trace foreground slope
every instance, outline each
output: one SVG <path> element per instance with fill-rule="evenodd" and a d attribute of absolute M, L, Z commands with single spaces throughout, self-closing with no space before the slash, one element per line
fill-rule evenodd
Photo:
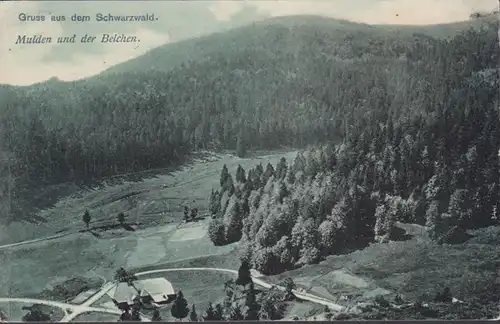
<path fill-rule="evenodd" d="M 438 246 L 429 239 L 426 228 L 410 224 L 397 224 L 412 237 L 406 241 L 382 243 L 375 243 L 364 249 L 344 255 L 332 256 L 317 265 L 313 265 L 268 278 L 273 282 L 279 282 L 288 277 L 294 278 L 298 285 L 312 293 L 330 298 L 351 306 L 351 319 L 422 319 L 426 318 L 453 319 L 481 319 L 494 318 L 498 312 L 496 301 L 500 287 L 498 268 L 499 263 L 497 241 L 494 237 L 498 234 L 499 229 L 494 227 L 471 232 L 472 238 L 469 242 L 454 246 L 450 245 Z M 385 300 L 393 302 L 396 296 L 401 296 L 405 304 L 420 300 L 430 305 L 427 314 L 413 309 L 403 309 L 376 307 L 371 311 L 363 310 L 363 305 L 375 304 L 376 296 L 383 296 Z M 450 288 L 453 296 L 458 302 L 453 304 L 431 302 L 435 295 L 446 287 Z M 348 301 L 344 300 L 341 296 L 349 296 Z"/>

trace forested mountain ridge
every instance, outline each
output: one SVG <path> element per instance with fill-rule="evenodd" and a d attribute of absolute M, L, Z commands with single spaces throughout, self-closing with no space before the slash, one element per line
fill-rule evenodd
<path fill-rule="evenodd" d="M 439 40 L 427 47 L 416 46 L 405 52 L 405 66 L 407 87 L 400 87 L 392 94 L 390 83 L 373 84 L 369 96 L 371 111 L 377 112 L 352 119 L 340 145 L 331 144 L 298 155 L 293 163 L 282 160 L 276 165 L 260 165 L 250 170 L 238 169 L 234 176 L 224 167 L 221 172 L 220 189 L 213 191 L 209 201 L 213 219 L 208 230 L 213 244 L 222 245 L 242 240 L 241 258 L 263 273 L 273 274 L 318 261 L 331 254 L 336 254 L 378 240 L 399 239 L 394 224 L 398 221 L 427 225 L 431 238 L 442 243 L 462 242 L 468 229 L 485 227 L 498 224 L 500 195 L 499 63 L 498 22 L 478 31 L 468 30 L 449 40 Z"/>
<path fill-rule="evenodd" d="M 55 79 L 27 87 L 1 86 L 0 91 L 0 149 L 3 155 L 1 173 L 3 179 L 11 179 L 10 196 L 20 198 L 27 195 L 26 191 L 37 185 L 70 181 L 80 182 L 115 174 L 164 166 L 181 159 L 188 152 L 198 149 L 236 148 L 241 156 L 247 149 L 316 144 L 354 132 L 349 126 L 362 117 L 399 119 L 404 117 L 431 111 L 433 107 L 420 105 L 439 80 L 431 77 L 436 67 L 435 62 L 422 60 L 422 56 L 434 51 L 442 41 L 424 34 L 379 32 L 379 27 L 325 19 L 288 17 L 257 24 L 221 34 L 204 37 L 180 52 L 196 52 L 200 47 L 209 46 L 208 56 L 182 64 L 173 64 L 163 70 L 151 71 L 147 61 L 129 72 L 104 74 L 84 80 L 63 83 Z M 492 36 L 490 28 L 469 32 L 479 37 L 476 47 L 494 46 L 483 39 Z M 7 197 L 8 181 L 3 181 L 2 193 Z M 217 42 L 218 37 L 227 37 L 227 43 Z M 166 52 L 170 46 L 178 47 L 183 44 L 171 44 L 164 47 Z M 439 57 L 444 61 L 448 54 L 443 52 Z M 7 177 L 9 164 L 11 177 Z M 16 203 L 12 207 L 15 215 Z"/>
<path fill-rule="evenodd" d="M 228 54 L 238 53 L 242 51 L 252 50 L 269 55 L 278 51 L 293 53 L 297 51 L 301 51 L 304 45 L 319 38 L 324 42 L 340 48 L 345 39 L 357 44 L 362 50 L 366 50 L 366 37 L 370 38 L 389 41 L 411 38 L 416 34 L 439 38 L 448 38 L 470 27 L 480 28 L 486 21 L 490 21 L 496 17 L 487 17 L 461 22 L 423 26 L 393 25 L 371 25 L 324 17 L 303 15 L 290 17 L 277 17 L 256 22 L 248 26 L 236 28 L 226 32 L 220 32 L 207 37 L 200 37 L 162 46 L 152 50 L 140 57 L 114 66 L 104 71 L 101 75 L 114 74 L 150 70 L 166 72 L 183 63 L 206 60 L 221 53 Z M 328 55 L 335 55 L 334 51 L 329 48 Z M 350 58 L 349 54 L 345 53 Z"/>

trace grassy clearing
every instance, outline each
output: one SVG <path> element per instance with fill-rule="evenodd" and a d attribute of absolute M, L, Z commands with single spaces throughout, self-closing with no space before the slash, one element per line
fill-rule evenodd
<path fill-rule="evenodd" d="M 195 304 L 199 315 L 202 315 L 210 302 L 214 304 L 217 303 L 222 302 L 225 296 L 224 287 L 224 283 L 236 277 L 229 274 L 219 272 L 197 271 L 190 271 L 188 272 L 171 272 L 161 275 L 171 282 L 175 290 L 182 290 L 184 296 L 188 302 L 190 308 L 192 304 Z M 170 312 L 170 304 L 161 309 L 160 313 L 163 320 L 171 321 L 175 321 Z M 149 277 L 158 277 L 158 275 L 152 275 Z"/>
<path fill-rule="evenodd" d="M 110 322 L 115 322 L 118 320 L 119 316 L 117 315 L 105 313 L 93 312 L 88 312 L 80 314 L 74 318 L 71 322 L 92 322 L 96 321 L 103 322 L 101 321 Z"/>
<path fill-rule="evenodd" d="M 201 315 L 206 308 L 209 302 L 215 303 L 220 302 L 224 299 L 225 294 L 223 288 L 226 281 L 235 277 L 229 274 L 203 271 L 196 271 L 192 272 L 170 272 L 163 275 L 167 280 L 171 281 L 175 289 L 181 289 L 190 304 L 195 303 L 199 315 Z M 171 262 L 159 265 L 138 268 L 134 269 L 136 272 L 157 269 L 168 268 L 208 267 L 219 268 L 238 269 L 240 265 L 238 250 L 234 249 L 226 254 L 205 256 Z M 287 307 L 283 320 L 306 319 L 314 319 L 321 320 L 328 319 L 325 315 L 325 307 L 308 301 L 297 301 L 293 302 L 287 302 Z M 167 306 L 161 313 L 163 320 L 176 320 L 170 316 L 170 306 Z"/>
<path fill-rule="evenodd" d="M 115 271 L 122 266 L 129 268 L 161 265 L 169 262 L 203 256 L 222 254 L 232 250 L 233 246 L 216 247 L 212 245 L 206 235 L 193 237 L 188 240 L 179 240 L 176 231 L 183 231 L 182 227 L 178 229 L 174 227 L 158 233 L 150 231 L 137 231 L 130 235 L 113 239 L 98 239 L 88 233 L 77 234 L 37 245 L 21 246 L 10 249 L 0 250 L 1 258 L 9 261 L 0 265 L 0 272 L 2 280 L 1 295 L 15 297 L 42 297 L 62 301 L 75 296 L 82 291 L 81 285 L 91 288 L 102 285 L 103 277 L 108 280 L 112 279 Z M 88 278 L 87 282 L 68 288 L 71 293 L 61 288 L 61 284 L 75 276 Z M 170 237 L 178 238 L 170 243 Z M 198 226 L 207 226 L 204 222 Z"/>
<path fill-rule="evenodd" d="M 325 320 L 324 315 L 324 306 L 315 304 L 310 302 L 303 301 L 301 302 L 288 302 L 286 312 L 284 316 L 283 320 Z"/>
<path fill-rule="evenodd" d="M 37 245 L 21 246 L 0 251 L 1 259 L 8 261 L 0 266 L 2 284 L 0 289 L 3 296 L 15 297 L 40 296 L 48 297 L 44 291 L 49 290 L 55 286 L 73 277 L 82 276 L 98 279 L 90 270 L 94 270 L 99 274 L 99 269 L 118 267 L 125 262 L 124 257 L 126 252 L 134 248 L 135 240 L 126 238 L 112 242 L 102 242 L 87 234 L 79 234 L 67 237 L 58 240 L 50 241 Z"/>
<path fill-rule="evenodd" d="M 56 283 L 45 289 L 40 293 L 34 294 L 33 298 L 58 301 L 63 301 L 67 302 L 76 303 L 75 297 L 81 294 L 81 296 L 92 294 L 92 293 L 97 291 L 102 285 L 104 283 L 102 279 L 98 278 L 84 277 L 75 277 L 64 281 L 60 283 Z"/>
<path fill-rule="evenodd" d="M 398 294 L 411 303 L 417 300 L 431 301 L 435 295 L 446 287 L 450 288 L 454 297 L 467 303 L 453 306 L 454 310 L 445 305 L 433 305 L 437 309 L 446 309 L 447 316 L 460 309 L 464 312 L 463 316 L 475 316 L 488 313 L 484 310 L 475 310 L 463 311 L 466 307 L 473 308 L 477 306 L 466 306 L 471 301 L 476 301 L 490 308 L 492 314 L 498 310 L 496 306 L 500 290 L 499 270 L 500 262 L 500 249 L 497 244 L 498 239 L 493 239 L 500 231 L 496 227 L 473 232 L 474 237 L 467 243 L 456 245 L 436 245 L 428 240 L 422 228 L 414 225 L 400 224 L 409 234 L 413 235 L 412 239 L 402 242 L 393 242 L 382 244 L 372 244 L 367 248 L 344 255 L 330 257 L 319 264 L 308 266 L 279 275 L 268 277 L 269 281 L 277 283 L 287 277 L 292 277 L 298 285 L 315 294 L 337 299 L 340 304 L 353 305 L 357 303 L 372 302 L 378 295 L 383 295 L 385 299 L 391 300 Z M 346 302 L 340 296 L 352 296 L 352 301 Z M 398 312 L 392 314 L 388 311 L 387 316 L 397 316 Z M 409 313 L 402 313 L 403 319 Z"/>
<path fill-rule="evenodd" d="M 228 280 L 236 278 L 236 275 L 214 271 L 198 271 L 177 271 L 141 276 L 139 279 L 163 277 L 172 283 L 175 290 L 181 290 L 190 307 L 195 304 L 199 316 L 203 315 L 209 303 L 215 304 L 222 303 L 225 297 L 224 285 Z M 224 255 L 197 258 L 159 265 L 135 269 L 135 271 L 143 271 L 153 269 L 193 267 L 227 267 L 236 268 L 235 253 L 229 253 Z M 300 301 L 296 302 L 287 302 L 287 308 L 283 319 L 306 318 L 311 317 L 324 312 L 324 306 L 318 305 L 305 301 Z M 161 308 L 160 313 L 163 320 L 172 321 L 177 321 L 171 315 L 170 311 L 171 305 L 166 305 Z M 109 307 L 113 305 L 111 299 L 106 295 L 95 304 L 104 307 Z M 104 317 L 99 317 L 100 314 L 94 314 L 96 320 L 109 320 L 109 315 L 103 314 Z M 142 310 L 145 315 L 151 317 L 152 312 L 147 310 Z M 224 262 L 224 259 L 228 260 L 228 263 Z M 90 318 L 86 316 L 83 318 Z"/>
<path fill-rule="evenodd" d="M 134 269 L 135 272 L 153 270 L 153 269 L 170 268 L 179 268 L 202 267 L 224 268 L 237 270 L 241 264 L 239 259 L 239 255 L 236 249 L 232 248 L 229 252 L 225 253 L 202 256 L 182 259 L 174 261 L 164 263 L 160 263 L 155 265 L 142 267 Z"/>
<path fill-rule="evenodd" d="M 290 159 L 294 158 L 296 152 L 268 154 L 262 152 L 258 155 L 243 159 L 228 154 L 220 156 L 206 154 L 201 158 L 174 171 L 165 169 L 155 172 L 146 172 L 138 173 L 132 180 L 116 177 L 92 188 L 76 190 L 72 184 L 67 184 L 67 191 L 72 195 L 59 198 L 52 207 L 39 211 L 36 216 L 44 221 L 36 224 L 15 222 L 9 225 L 0 227 L 0 245 L 62 233 L 74 233 L 84 228 L 82 217 L 84 211 L 88 209 L 92 217 L 91 226 L 102 226 L 118 223 L 116 217 L 119 212 L 126 213 L 128 222 L 138 221 L 142 224 L 140 228 L 162 225 L 181 219 L 182 215 L 182 204 L 196 205 L 201 213 L 207 208 L 209 194 L 212 188 L 219 186 L 219 178 L 222 167 L 225 163 L 230 172 L 234 173 L 239 163 L 246 169 L 261 163 L 271 162 L 275 165 L 283 155 Z"/>

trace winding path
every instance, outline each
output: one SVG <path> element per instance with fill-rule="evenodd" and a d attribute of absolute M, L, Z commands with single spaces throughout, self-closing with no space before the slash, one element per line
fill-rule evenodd
<path fill-rule="evenodd" d="M 58 302 L 40 299 L 24 298 L 0 298 L 0 302 L 15 302 L 33 304 L 38 304 L 50 306 L 59 308 L 63 311 L 65 315 L 60 321 L 63 322 L 65 318 L 69 317 L 73 318 L 82 313 L 89 312 L 100 312 L 112 314 L 121 314 L 121 312 L 117 310 L 106 308 L 95 307 Z"/>
<path fill-rule="evenodd" d="M 31 244 L 34 243 L 45 241 L 47 241 L 59 238 L 72 234 L 75 234 L 72 232 L 68 232 L 70 233 L 62 233 L 46 237 L 35 239 L 29 240 L 13 243 L 2 245 L 1 244 L 0 249 L 10 248 L 13 247 Z"/>

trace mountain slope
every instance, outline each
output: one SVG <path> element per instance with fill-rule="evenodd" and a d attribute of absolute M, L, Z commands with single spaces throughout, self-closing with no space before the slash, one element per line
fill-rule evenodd
<path fill-rule="evenodd" d="M 318 263 L 332 255 L 346 255 L 327 265 L 306 267 L 294 273 L 307 273 L 305 282 L 318 279 L 322 288 L 339 288 L 334 277 L 351 276 L 350 284 L 358 294 L 371 285 L 361 282 L 349 272 L 336 271 L 328 276 L 324 269 L 346 270 L 346 262 L 355 265 L 349 270 L 370 274 L 372 281 L 398 276 L 397 283 L 381 286 L 415 298 L 424 292 L 434 294 L 421 301 L 434 303 L 425 311 L 421 305 L 403 311 L 384 306 L 359 317 L 380 319 L 423 318 L 477 318 L 497 314 L 499 284 L 495 253 L 484 254 L 477 251 L 491 249 L 472 242 L 485 239 L 474 235 L 472 230 L 498 227 L 500 203 L 500 145 L 499 80 L 497 24 L 481 30 L 468 30 L 450 39 L 405 51 L 405 59 L 396 59 L 391 62 L 404 62 L 405 78 L 398 80 L 396 75 L 391 73 L 379 83 L 374 83 L 372 74 L 350 86 L 359 90 L 368 84 L 371 91 L 360 97 L 370 102 L 363 109 L 358 106 L 350 107 L 366 115 L 351 119 L 341 143 L 316 148 L 298 154 L 292 164 L 284 158 L 275 164 L 260 165 L 246 170 L 240 166 L 234 175 L 222 166 L 219 189 L 212 191 L 210 199 L 211 222 L 207 231 L 215 246 L 239 242 L 240 258 L 262 273 L 275 274 Z M 452 307 L 448 289 L 466 302 Z M 426 235 L 409 234 L 411 228 L 421 230 Z M 450 280 L 450 273 L 460 273 L 459 281 Z M 457 261 L 458 253 L 470 262 Z M 388 65 L 377 66 L 389 70 Z"/>
<path fill-rule="evenodd" d="M 225 32 L 165 45 L 154 49 L 140 57 L 114 66 L 103 72 L 104 75 L 118 73 L 143 71 L 147 70 L 164 71 L 169 71 L 180 64 L 209 59 L 214 55 L 224 53 L 229 55 L 251 49 L 256 51 L 271 52 L 278 50 L 286 51 L 291 53 L 299 51 L 308 43 L 310 38 L 323 38 L 324 42 L 341 43 L 346 39 L 364 41 L 368 38 L 407 39 L 412 37 L 415 33 L 432 37 L 445 38 L 451 37 L 471 27 L 479 27 L 492 18 L 480 19 L 454 23 L 425 26 L 388 25 L 371 25 L 317 16 L 294 16 L 290 17 L 279 17 L 257 22 L 251 25 L 238 28 Z"/>

